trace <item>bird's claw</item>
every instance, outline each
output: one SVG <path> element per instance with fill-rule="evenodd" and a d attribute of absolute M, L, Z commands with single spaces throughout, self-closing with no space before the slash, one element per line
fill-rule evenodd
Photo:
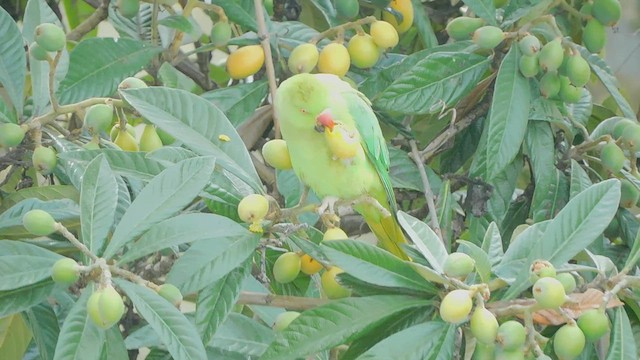
<path fill-rule="evenodd" d="M 327 212 L 331 214 L 335 215 L 335 203 L 339 201 L 339 197 L 329 196 L 328 196 L 323 198 L 322 202 L 318 208 L 318 212 L 321 216 L 322 215 Z"/>

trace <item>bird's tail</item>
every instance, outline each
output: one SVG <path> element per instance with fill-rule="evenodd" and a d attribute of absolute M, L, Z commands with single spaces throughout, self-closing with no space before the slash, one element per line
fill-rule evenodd
<path fill-rule="evenodd" d="M 379 243 L 384 249 L 405 260 L 409 259 L 405 252 L 400 245 L 407 242 L 395 215 L 384 217 L 380 210 L 371 204 L 359 204 L 354 207 L 356 211 L 362 214 L 369 227 L 379 240 Z"/>

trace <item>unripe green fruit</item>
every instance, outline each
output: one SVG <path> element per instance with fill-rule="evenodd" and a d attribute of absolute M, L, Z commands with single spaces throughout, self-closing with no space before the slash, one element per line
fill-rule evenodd
<path fill-rule="evenodd" d="M 87 303 L 87 311 L 89 316 L 97 326 L 103 329 L 107 329 L 116 324 L 124 314 L 125 308 L 122 298 L 112 286 L 107 286 L 106 288 L 95 291 L 90 297 Z"/>
<path fill-rule="evenodd" d="M 493 49 L 497 46 L 504 40 L 505 36 L 504 32 L 500 28 L 493 26 L 484 26 L 477 29 L 473 34 L 472 40 L 476 45 L 482 49 L 486 49 L 488 50 Z"/>
<path fill-rule="evenodd" d="M 453 19 L 447 24 L 446 29 L 447 32 L 450 37 L 457 41 L 470 40 L 476 30 L 485 25 L 485 20 L 481 18 L 474 18 L 462 16 Z"/>
<path fill-rule="evenodd" d="M 495 344 L 491 343 L 492 344 L 485 344 L 477 342 L 472 356 L 472 360 L 495 360 L 495 356 L 496 348 Z"/>
<path fill-rule="evenodd" d="M 535 276 L 536 280 L 540 278 L 549 277 L 556 277 L 556 270 L 554 266 L 549 262 L 545 260 L 537 260 L 532 263 L 530 270 Z"/>
<path fill-rule="evenodd" d="M 11 123 L 0 124 L 0 147 L 13 147 L 17 146 L 21 143 L 24 138 L 25 134 L 25 130 L 19 125 Z"/>
<path fill-rule="evenodd" d="M 637 152 L 640 148 L 640 126 L 636 123 L 632 125 L 625 127 L 624 130 L 620 136 L 621 144 L 628 149 L 633 152 Z"/>
<path fill-rule="evenodd" d="M 115 140 L 118 135 L 120 129 L 120 125 L 118 121 L 111 129 L 109 135 L 110 133 L 110 138 L 112 141 L 116 141 Z M 135 128 L 129 124 L 126 124 L 126 130 L 130 135 L 135 136 Z"/>
<path fill-rule="evenodd" d="M 616 24 L 621 17 L 621 3 L 617 0 L 594 0 L 592 5 L 591 14 L 601 23 L 606 26 L 612 26 Z"/>
<path fill-rule="evenodd" d="M 640 191 L 636 187 L 636 186 L 626 179 L 621 179 L 621 194 L 619 206 L 626 208 L 630 208 L 634 206 L 638 201 L 640 197 Z"/>
<path fill-rule="evenodd" d="M 341 229 L 338 227 L 333 227 L 328 229 L 327 229 L 323 236 L 323 241 L 340 240 L 348 239 L 348 235 Z"/>
<path fill-rule="evenodd" d="M 591 16 L 592 8 L 592 3 L 586 2 L 581 6 L 581 7 L 579 11 L 582 15 Z"/>
<path fill-rule="evenodd" d="M 146 83 L 142 80 L 134 77 L 128 77 L 121 81 L 117 88 L 120 90 L 131 89 L 142 88 L 146 88 L 148 87 Z"/>
<path fill-rule="evenodd" d="M 48 212 L 39 209 L 31 210 L 24 214 L 22 221 L 24 228 L 30 233 L 37 236 L 46 236 L 51 234 L 56 231 L 56 222 L 53 218 Z"/>
<path fill-rule="evenodd" d="M 585 346 L 585 336 L 578 326 L 569 324 L 566 324 L 557 330 L 554 336 L 554 344 L 553 342 L 554 351 L 560 360 L 572 360 L 579 356 Z"/>
<path fill-rule="evenodd" d="M 380 55 L 380 51 L 378 47 L 371 36 L 367 34 L 355 34 L 348 43 L 348 51 L 351 59 L 351 63 L 355 66 L 362 69 L 370 68 L 376 64 Z"/>
<path fill-rule="evenodd" d="M 399 36 L 397 30 L 389 23 L 385 21 L 375 21 L 371 26 L 370 30 L 370 34 L 374 41 L 377 46 L 382 49 L 389 49 L 394 47 L 398 44 L 399 40 Z"/>
<path fill-rule="evenodd" d="M 339 0 L 335 2 L 335 6 L 337 15 L 341 18 L 347 20 L 354 18 L 358 15 L 359 11 L 359 0 Z"/>
<path fill-rule="evenodd" d="M 443 267 L 444 274 L 451 277 L 464 278 L 470 274 L 474 270 L 475 266 L 475 261 L 468 255 L 464 253 L 456 252 L 455 253 L 449 254 L 445 260 Z"/>
<path fill-rule="evenodd" d="M 618 217 L 614 217 L 608 225 L 606 229 L 604 231 L 604 236 L 613 241 L 614 240 L 620 236 L 620 224 L 617 218 Z"/>
<path fill-rule="evenodd" d="M 88 108 L 85 114 L 84 121 L 84 126 L 91 135 L 96 135 L 103 131 L 108 131 L 110 127 L 113 120 L 113 108 L 111 105 L 103 104 L 97 104 Z"/>
<path fill-rule="evenodd" d="M 139 146 L 134 136 L 130 132 L 119 129 L 116 137 L 113 143 L 121 149 L 125 151 L 130 151 L 132 152 L 139 151 Z"/>
<path fill-rule="evenodd" d="M 64 32 L 61 28 L 54 24 L 50 23 L 44 23 L 39 25 L 35 29 L 35 42 L 42 48 L 47 51 L 54 52 L 63 50 L 66 44 L 66 37 Z"/>
<path fill-rule="evenodd" d="M 165 145 L 169 145 L 175 142 L 175 138 L 165 131 L 159 128 L 157 128 L 156 131 L 161 140 L 164 146 Z"/>
<path fill-rule="evenodd" d="M 470 328 L 471 332 L 477 340 L 478 342 L 486 344 L 492 344 L 495 342 L 499 325 L 495 315 L 490 311 L 483 307 L 477 307 L 470 318 Z"/>
<path fill-rule="evenodd" d="M 626 131 L 626 127 L 629 126 L 638 126 L 638 124 L 636 121 L 628 119 L 621 119 L 615 123 L 612 133 L 612 136 L 616 139 L 620 138 Z"/>
<path fill-rule="evenodd" d="M 582 38 L 583 45 L 592 53 L 597 53 L 601 51 L 604 47 L 606 43 L 607 38 L 606 31 L 604 27 L 599 21 L 595 19 L 590 19 L 587 23 L 583 29 Z"/>
<path fill-rule="evenodd" d="M 541 44 L 539 40 L 536 36 L 532 35 L 527 35 L 521 39 L 518 44 L 519 48 L 523 55 L 530 56 L 534 56 L 539 52 L 541 48 Z"/>
<path fill-rule="evenodd" d="M 210 35 L 210 41 L 214 46 L 219 47 L 226 46 L 232 36 L 232 30 L 230 24 L 226 21 L 219 21 L 213 25 Z"/>
<path fill-rule="evenodd" d="M 143 132 L 141 136 L 139 145 L 140 151 L 150 152 L 162 148 L 163 144 L 158 134 L 154 125 L 149 124 L 145 124 Z"/>
<path fill-rule="evenodd" d="M 508 351 L 512 351 L 520 349 L 524 346 L 526 339 L 526 332 L 524 326 L 518 322 L 513 320 L 511 320 L 503 323 L 499 326 L 497 335 L 496 340 L 502 349 Z"/>
<path fill-rule="evenodd" d="M 56 166 L 57 162 L 57 157 L 55 152 L 52 148 L 40 146 L 34 150 L 32 157 L 32 162 L 34 167 L 43 175 L 49 175 L 53 171 Z"/>
<path fill-rule="evenodd" d="M 293 311 L 285 311 L 287 312 L 280 313 L 276 318 L 274 323 L 273 328 L 276 331 L 282 331 L 286 329 L 292 321 L 296 319 L 300 314 L 299 312 Z"/>
<path fill-rule="evenodd" d="M 623 151 L 618 145 L 613 142 L 609 142 L 603 146 L 600 153 L 600 157 L 604 168 L 613 173 L 617 173 L 623 168 L 625 160 L 625 156 Z"/>
<path fill-rule="evenodd" d="M 562 283 L 553 277 L 545 277 L 537 280 L 532 289 L 533 295 L 538 305 L 543 309 L 554 309 L 560 307 L 566 301 L 566 294 Z"/>
<path fill-rule="evenodd" d="M 590 341 L 595 341 L 605 335 L 609 330 L 609 321 L 607 316 L 605 312 L 601 310 L 597 309 L 590 309 L 585 312 L 578 318 L 577 323 L 578 327 L 582 330 L 586 339 Z"/>
<path fill-rule="evenodd" d="M 461 289 L 457 289 L 448 293 L 443 299 L 441 305 L 440 303 L 439 312 L 441 317 L 444 321 L 455 324 L 465 321 L 470 314 L 473 303 L 470 291 Z"/>
<path fill-rule="evenodd" d="M 564 76 L 560 76 L 560 86 L 559 95 L 562 100 L 566 103 L 575 103 L 579 102 L 582 96 L 582 87 L 577 87 L 571 84 L 571 82 L 568 77 Z"/>
<path fill-rule="evenodd" d="M 274 168 L 280 170 L 286 170 L 292 168 L 291 160 L 287 145 L 285 140 L 279 139 L 275 139 L 267 142 L 263 145 L 262 150 L 262 154 L 265 162 Z"/>
<path fill-rule="evenodd" d="M 49 55 L 47 51 L 36 43 L 37 42 L 33 42 L 29 47 L 29 51 L 33 58 L 40 61 L 46 61 L 49 57 Z"/>
<path fill-rule="evenodd" d="M 576 281 L 574 276 L 569 273 L 561 273 L 557 275 L 556 279 L 561 282 L 565 290 L 565 293 L 568 294 L 572 293 L 576 288 L 577 286 Z"/>
<path fill-rule="evenodd" d="M 319 55 L 318 63 L 317 67 L 319 72 L 333 74 L 340 77 L 345 76 L 350 66 L 351 59 L 347 48 L 341 43 L 330 43 L 322 49 Z"/>
<path fill-rule="evenodd" d="M 577 87 L 582 87 L 586 85 L 589 81 L 591 72 L 590 67 L 587 61 L 579 55 L 573 55 L 568 57 L 566 68 L 566 74 L 571 81 L 572 84 Z"/>
<path fill-rule="evenodd" d="M 495 360 L 524 360 L 525 358 L 524 353 L 524 349 L 518 349 L 510 351 L 506 351 L 499 348 L 496 354 Z"/>
<path fill-rule="evenodd" d="M 52 273 L 51 278 L 57 283 L 66 284 L 70 284 L 75 282 L 80 278 L 79 266 L 76 261 L 70 258 L 65 257 L 55 262 L 52 268 Z"/>
<path fill-rule="evenodd" d="M 288 62 L 288 67 L 290 71 L 294 74 L 304 73 L 308 73 L 312 71 L 317 64 L 319 56 L 319 52 L 315 44 L 306 43 L 297 46 L 291 53 Z"/>
<path fill-rule="evenodd" d="M 539 53 L 538 58 L 541 69 L 546 72 L 553 72 L 557 71 L 563 62 L 564 54 L 560 38 L 558 38 L 549 42 L 543 46 Z"/>
<path fill-rule="evenodd" d="M 262 220 L 267 214 L 269 210 L 269 203 L 267 199 L 262 195 L 258 194 L 252 194 L 243 198 L 240 202 L 238 206 L 238 214 L 241 220 L 247 223 L 252 223 L 256 221 Z"/>
<path fill-rule="evenodd" d="M 172 304 L 177 307 L 179 307 L 183 299 L 183 296 L 180 291 L 177 287 L 169 283 L 164 284 L 159 286 L 157 293 L 162 297 L 167 300 Z"/>
<path fill-rule="evenodd" d="M 351 295 L 351 290 L 339 284 L 336 279 L 336 275 L 344 272 L 343 270 L 335 266 L 334 266 L 324 272 L 321 277 L 321 282 L 324 293 L 329 299 L 338 299 L 347 297 Z"/>
<path fill-rule="evenodd" d="M 132 18 L 136 16 L 140 8 L 140 0 L 117 0 L 117 6 L 118 12 L 123 16 L 127 18 Z"/>
<path fill-rule="evenodd" d="M 519 60 L 519 69 L 523 76 L 530 78 L 535 77 L 539 73 L 540 69 L 538 60 L 538 56 L 521 56 Z"/>
<path fill-rule="evenodd" d="M 554 72 L 547 72 L 540 80 L 539 85 L 540 91 L 543 97 L 547 98 L 551 98 L 555 96 L 559 93 L 561 85 L 560 79 L 558 75 Z"/>
<path fill-rule="evenodd" d="M 288 283 L 293 281 L 297 277 L 300 272 L 301 268 L 301 263 L 300 256 L 294 252 L 287 252 L 287 253 L 280 255 L 275 262 L 273 266 L 273 275 L 276 281 L 280 283 Z"/>
<path fill-rule="evenodd" d="M 552 360 L 552 358 L 548 356 L 543 354 L 544 355 L 541 355 L 537 357 L 536 356 L 536 360 Z"/>

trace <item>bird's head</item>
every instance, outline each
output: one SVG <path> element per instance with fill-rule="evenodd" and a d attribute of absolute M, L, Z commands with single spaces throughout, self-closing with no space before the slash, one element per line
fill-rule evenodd
<path fill-rule="evenodd" d="M 276 94 L 274 104 L 276 113 L 281 123 L 284 132 L 286 128 L 309 129 L 313 129 L 317 127 L 322 113 L 328 108 L 330 99 L 330 88 L 314 75 L 305 73 L 292 76 L 281 83 Z"/>

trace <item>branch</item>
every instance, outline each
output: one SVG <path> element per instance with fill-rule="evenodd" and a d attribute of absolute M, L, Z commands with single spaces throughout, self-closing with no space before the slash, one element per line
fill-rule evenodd
<path fill-rule="evenodd" d="M 410 155 L 417 166 L 422 180 L 425 191 L 424 193 L 427 203 L 431 217 L 430 222 L 431 222 L 431 226 L 436 234 L 440 240 L 444 243 L 444 241 L 437 216 L 437 212 L 435 206 L 434 200 L 434 195 L 431 188 L 423 161 L 421 156 L 418 150 L 415 140 L 410 140 L 410 145 L 412 150 Z"/>
<path fill-rule="evenodd" d="M 270 306 L 277 307 L 282 307 L 291 310 L 306 310 L 327 304 L 330 300 L 325 299 L 288 296 L 269 294 L 249 292 L 241 292 L 237 304 Z"/>
<path fill-rule="evenodd" d="M 78 41 L 85 35 L 97 26 L 100 22 L 108 17 L 108 12 L 109 0 L 102 0 L 100 4 L 92 14 L 74 29 L 66 35 L 67 41 Z"/>
<path fill-rule="evenodd" d="M 265 54 L 265 62 L 266 72 L 268 79 L 271 99 L 272 103 L 274 101 L 277 88 L 276 78 L 275 73 L 268 32 L 264 18 L 263 0 L 254 0 L 255 13 L 258 26 L 258 38 L 261 39 L 261 43 Z M 279 123 L 274 110 L 274 117 L 273 115 L 275 134 L 275 138 L 280 138 L 280 130 Z"/>

